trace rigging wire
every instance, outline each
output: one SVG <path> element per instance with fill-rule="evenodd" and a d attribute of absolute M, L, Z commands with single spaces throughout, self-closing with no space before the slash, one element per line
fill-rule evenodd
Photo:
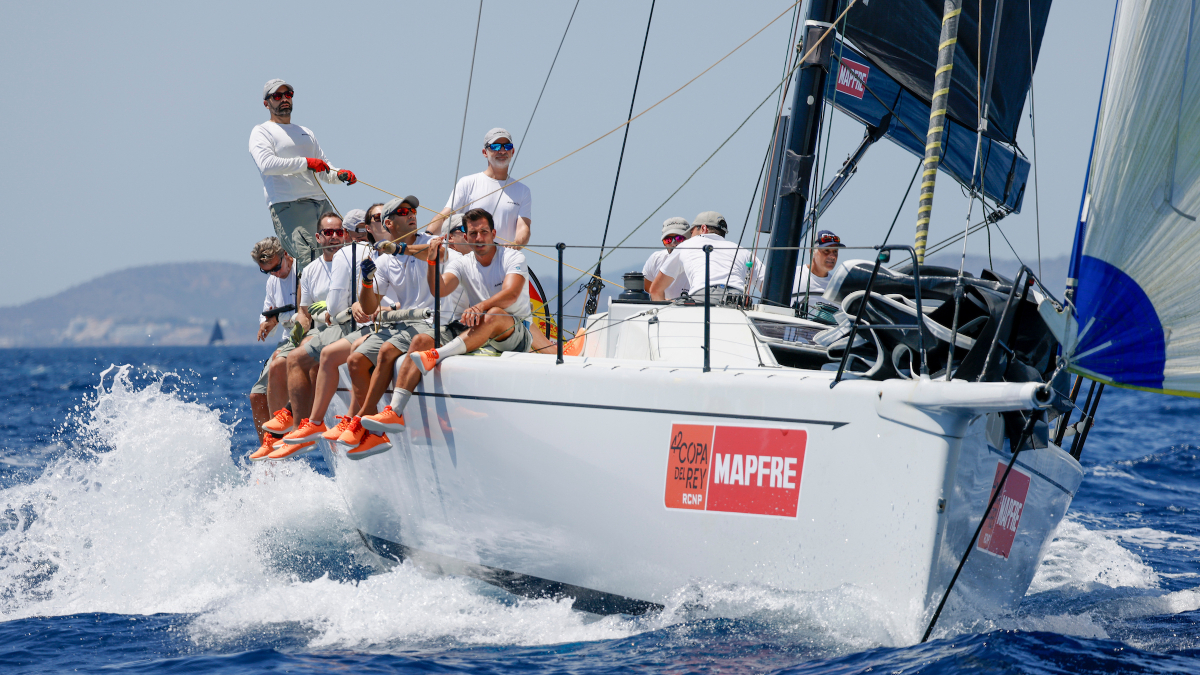
<path fill-rule="evenodd" d="M 626 124 L 625 128 L 609 207 L 598 260 L 596 267 L 596 275 L 601 274 L 601 265 L 604 258 L 604 248 L 606 244 L 622 166 L 624 154 L 631 125 Z M 627 118 L 632 119 L 641 73 L 655 6 L 657 0 L 652 0 L 632 95 Z M 594 314 L 600 291 L 603 286 L 594 277 L 588 288 L 588 295 L 585 305 L 585 313 Z"/>
<path fill-rule="evenodd" d="M 1040 190 L 1038 186 L 1036 131 L 1036 124 L 1033 77 L 1034 63 L 1032 46 L 1033 42 L 1031 0 L 1027 0 L 1027 15 L 1029 31 L 1030 83 L 1029 87 L 1030 107 L 1030 119 L 1032 142 L 1032 154 L 1035 192 L 1035 221 L 1037 237 L 1038 269 L 1038 276 L 1041 277 L 1043 273 L 1042 268 L 1041 240 L 1040 231 L 1040 213 L 1039 204 Z"/>
<path fill-rule="evenodd" d="M 570 27 L 579 4 L 580 0 L 576 0 L 574 7 L 570 16 L 546 77 L 526 127 L 522 135 L 520 144 L 517 147 L 509 167 L 510 173 L 515 165 L 519 153 L 528 137 L 528 133 L 545 90 Z"/>
<path fill-rule="evenodd" d="M 465 133 L 465 128 L 469 104 L 469 100 L 473 78 L 473 72 L 478 42 L 478 37 L 480 28 L 483 2 L 483 0 L 480 0 L 475 35 L 471 64 L 469 73 L 468 86 L 463 116 L 462 128 L 460 132 L 460 142 L 456 164 L 454 184 L 456 187 L 459 177 L 459 172 L 461 164 L 461 155 Z"/>
<path fill-rule="evenodd" d="M 918 164 L 913 176 L 900 203 L 896 214 L 882 244 L 886 245 L 902 211 L 913 186 L 916 178 L 919 174 L 921 167 L 924 163 L 923 157 Z"/>

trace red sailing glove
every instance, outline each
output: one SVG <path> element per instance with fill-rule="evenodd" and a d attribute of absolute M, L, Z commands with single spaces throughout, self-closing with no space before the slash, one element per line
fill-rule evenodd
<path fill-rule="evenodd" d="M 308 169 L 319 172 L 325 172 L 330 170 L 329 165 L 324 160 L 315 158 L 306 158 Z"/>
<path fill-rule="evenodd" d="M 356 183 L 356 178 L 355 174 L 351 171 L 347 170 L 339 170 L 337 173 L 337 177 L 348 185 L 352 185 Z"/>

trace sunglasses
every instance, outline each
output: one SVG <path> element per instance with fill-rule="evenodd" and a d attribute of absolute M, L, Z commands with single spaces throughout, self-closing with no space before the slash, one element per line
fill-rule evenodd
<path fill-rule="evenodd" d="M 294 91 L 286 91 L 284 92 L 277 92 L 267 96 L 271 99 L 275 101 L 279 101 L 283 99 L 283 98 L 292 99 L 294 95 Z"/>
<path fill-rule="evenodd" d="M 485 146 L 485 147 L 495 152 L 504 151 L 512 151 L 515 146 L 511 143 L 492 143 Z"/>
<path fill-rule="evenodd" d="M 832 243 L 841 243 L 840 237 L 836 235 L 822 235 L 818 240 L 818 245 L 824 245 Z"/>
<path fill-rule="evenodd" d="M 336 237 L 345 235 L 345 230 L 340 228 L 335 229 L 323 229 L 318 232 L 325 237 Z"/>
<path fill-rule="evenodd" d="M 369 222 L 382 222 L 382 214 L 378 213 L 374 213 L 368 218 Z"/>
<path fill-rule="evenodd" d="M 270 269 L 265 269 L 259 268 L 263 274 L 271 274 L 277 272 L 281 270 L 284 262 L 282 255 L 278 264 Z"/>
<path fill-rule="evenodd" d="M 417 210 L 415 207 L 410 208 L 410 207 L 401 206 L 396 209 L 393 213 L 396 215 L 403 217 L 411 215 L 416 214 Z"/>
<path fill-rule="evenodd" d="M 682 242 L 686 240 L 686 236 L 676 234 L 674 235 L 670 235 L 663 237 L 662 241 L 666 245 L 677 245 Z"/>

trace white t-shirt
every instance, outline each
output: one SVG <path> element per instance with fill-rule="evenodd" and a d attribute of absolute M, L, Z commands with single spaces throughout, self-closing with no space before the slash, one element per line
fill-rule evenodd
<path fill-rule="evenodd" d="M 646 281 L 652 284 L 664 264 L 672 252 L 664 249 L 653 253 L 644 265 L 642 272 Z M 689 288 L 686 275 L 679 275 L 668 287 L 665 293 L 666 299 L 671 300 L 679 297 Z"/>
<path fill-rule="evenodd" d="M 691 237 L 675 247 L 674 254 L 668 257 L 659 271 L 674 279 L 686 277 L 690 294 L 696 297 L 701 296 L 706 286 L 724 285 L 735 291 L 745 292 L 747 279 L 751 270 L 749 263 L 753 263 L 754 279 L 760 279 L 762 263 L 750 251 L 713 233 Z M 709 269 L 711 274 L 705 279 L 705 255 L 702 249 L 706 244 L 715 247 L 710 256 Z"/>
<path fill-rule="evenodd" d="M 293 262 L 291 271 L 285 279 L 281 279 L 272 274 L 268 274 L 265 286 L 265 296 L 262 311 L 295 304 L 296 274 L 296 267 Z M 286 329 L 290 329 L 293 324 L 295 312 L 288 312 L 277 315 L 279 323 Z M 265 323 L 268 319 L 260 314 L 260 324 Z"/>
<path fill-rule="evenodd" d="M 262 177 L 268 206 L 307 198 L 321 200 L 326 198 L 307 167 L 306 158 L 317 158 L 328 161 L 313 134 L 307 127 L 291 124 L 283 125 L 268 121 L 253 127 L 249 141 L 249 149 Z M 340 182 L 336 176 L 337 169 L 331 166 L 331 171 L 315 174 L 324 182 L 332 184 Z"/>
<path fill-rule="evenodd" d="M 532 315 L 528 292 L 528 277 L 524 255 L 520 251 L 498 246 L 489 266 L 482 266 L 477 260 L 474 253 L 457 257 L 452 257 L 445 268 L 445 273 L 455 276 L 466 293 L 468 306 L 474 306 L 501 292 L 506 275 L 519 274 L 523 279 L 520 294 L 512 304 L 502 309 L 519 319 L 529 319 Z"/>
<path fill-rule="evenodd" d="M 510 243 L 515 240 L 518 216 L 531 219 L 531 191 L 524 184 L 510 178 L 503 182 L 490 178 L 482 172 L 462 177 L 457 183 L 446 205 L 457 213 L 462 214 L 473 208 L 483 208 L 492 214 L 497 236 L 496 244 Z"/>
<path fill-rule="evenodd" d="M 360 264 L 365 255 L 378 262 L 379 254 L 366 243 L 357 242 L 339 249 L 335 255 L 331 267 L 329 287 L 326 299 L 330 314 L 335 317 L 351 305 L 351 289 L 359 290 L 361 281 L 361 269 Z M 387 306 L 397 304 L 395 299 L 386 295 L 380 299 L 380 305 Z"/>
<path fill-rule="evenodd" d="M 435 300 L 427 280 L 428 262 L 408 255 L 382 255 L 377 260 L 378 270 L 375 276 L 375 292 L 398 299 L 397 304 L 403 309 L 434 308 Z M 440 319 L 443 326 L 458 318 L 467 306 L 462 286 L 440 300 Z M 416 244 L 425 244 L 432 238 L 423 233 L 417 235 Z M 462 255 L 451 249 L 451 257 Z M 427 321 L 432 325 L 432 318 Z"/>
<path fill-rule="evenodd" d="M 311 307 L 314 303 L 325 300 L 327 296 L 332 266 L 332 260 L 326 261 L 323 256 L 313 261 L 305 268 L 300 282 L 301 292 L 301 302 L 307 307 Z M 318 324 L 325 325 L 323 319 L 325 312 L 321 312 L 319 316 L 312 317 Z"/>
<path fill-rule="evenodd" d="M 801 298 L 807 292 L 811 295 L 822 295 L 828 284 L 831 277 L 829 275 L 822 277 L 810 274 L 808 265 L 802 265 L 798 268 L 793 289 L 793 301 Z"/>

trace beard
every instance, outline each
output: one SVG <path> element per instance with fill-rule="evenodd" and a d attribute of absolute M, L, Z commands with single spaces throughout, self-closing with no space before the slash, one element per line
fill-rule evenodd
<path fill-rule="evenodd" d="M 488 160 L 489 165 L 496 169 L 506 169 L 509 165 L 511 161 L 511 156 L 507 158 L 502 159 L 489 155 Z"/>

